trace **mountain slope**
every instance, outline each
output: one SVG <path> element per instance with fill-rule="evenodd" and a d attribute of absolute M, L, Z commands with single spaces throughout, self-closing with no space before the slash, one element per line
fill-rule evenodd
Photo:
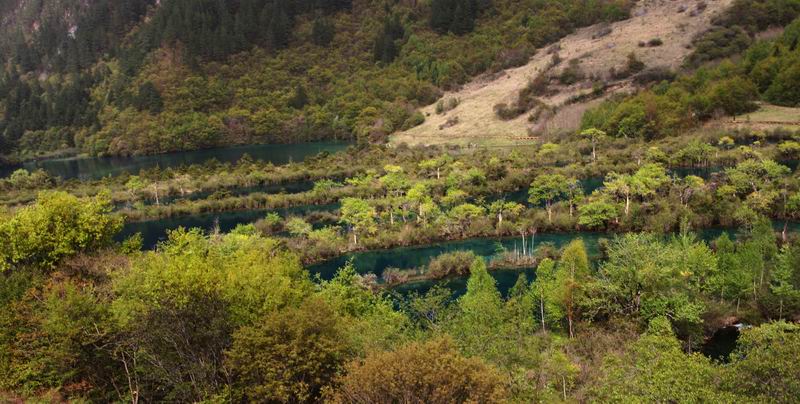
<path fill-rule="evenodd" d="M 458 99 L 458 107 L 438 115 L 436 103 L 422 109 L 427 119 L 422 125 L 392 136 L 395 143 L 422 144 L 453 143 L 510 144 L 529 141 L 531 137 L 578 128 L 583 111 L 613 93 L 633 91 L 632 77 L 617 79 L 613 76 L 626 69 L 631 52 L 646 66 L 676 70 L 690 52 L 692 40 L 711 26 L 711 20 L 731 4 L 731 0 L 719 0 L 707 2 L 692 0 L 669 1 L 647 0 L 637 4 L 630 19 L 608 25 L 600 24 L 582 29 L 560 40 L 557 46 L 539 49 L 526 65 L 506 70 L 500 74 L 482 76 L 457 91 L 445 93 L 443 100 Z M 537 98 L 547 107 L 534 107 L 533 111 L 539 110 L 537 119 L 529 120 L 530 114 L 524 113 L 514 119 L 502 120 L 495 111 L 495 106 L 504 103 L 509 106 L 514 103 L 520 90 L 542 73 L 550 76 L 547 93 Z M 562 84 L 563 72 L 571 68 L 578 71 L 584 76 L 574 83 Z M 662 44 L 658 46 L 648 46 L 648 42 L 658 38 Z M 553 67 L 554 53 L 563 61 Z M 604 92 L 597 91 L 597 82 L 605 86 Z M 596 96 L 591 96 L 594 87 Z"/>
<path fill-rule="evenodd" d="M 481 73 L 498 71 L 524 63 L 533 51 L 585 25 L 628 18 L 631 3 L 627 0 L 447 0 L 379 2 L 363 0 L 322 1 L 316 0 L 163 0 L 144 8 L 145 14 L 107 30 L 105 23 L 53 23 L 56 41 L 40 48 L 34 34 L 40 30 L 26 23 L 16 24 L 22 34 L 3 50 L 5 69 L 0 75 L 1 153 L 23 160 L 66 150 L 99 155 L 145 154 L 221 146 L 238 143 L 289 142 L 336 138 L 357 138 L 363 141 L 384 141 L 387 135 L 421 122 L 415 108 L 433 102 L 443 90 L 455 88 Z M 102 38 L 92 53 L 62 51 L 96 43 L 76 38 Z M 119 3 L 106 0 L 92 0 L 87 10 L 100 10 Z M 49 10 L 65 0 L 17 1 L 21 4 L 43 4 Z M 78 55 L 77 59 L 58 57 L 69 54 Z"/>

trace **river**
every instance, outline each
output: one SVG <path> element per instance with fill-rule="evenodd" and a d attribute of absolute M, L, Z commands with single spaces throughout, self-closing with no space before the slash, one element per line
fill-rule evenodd
<path fill-rule="evenodd" d="M 77 178 L 87 180 L 97 179 L 126 172 L 137 173 L 141 170 L 156 167 L 164 168 L 203 163 L 213 159 L 223 163 L 237 161 L 246 154 L 257 160 L 269 161 L 276 165 L 302 161 L 306 158 L 324 152 L 334 153 L 346 149 L 352 143 L 331 141 L 291 144 L 268 144 L 240 146 L 171 153 L 156 155 L 125 157 L 77 157 L 31 161 L 18 166 L 0 167 L 0 178 L 6 177 L 16 169 L 24 168 L 30 171 L 42 168 L 51 175 L 67 179 Z"/>
<path fill-rule="evenodd" d="M 126 223 L 121 232 L 117 234 L 116 238 L 119 242 L 136 233 L 141 233 L 143 240 L 143 248 L 148 250 L 156 248 L 157 243 L 166 239 L 168 231 L 182 227 L 187 229 L 194 228 L 199 228 L 205 231 L 211 231 L 217 226 L 220 232 L 228 232 L 240 224 L 249 224 L 265 217 L 269 213 L 274 212 L 279 214 L 284 218 L 291 215 L 303 216 L 311 212 L 332 212 L 339 208 L 339 203 L 325 205 L 305 205 L 282 209 L 237 211 L 173 217 L 147 221 Z"/>

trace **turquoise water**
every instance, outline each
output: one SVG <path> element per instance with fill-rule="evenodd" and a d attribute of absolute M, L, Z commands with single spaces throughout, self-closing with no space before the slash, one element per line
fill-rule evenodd
<path fill-rule="evenodd" d="M 283 209 L 269 210 L 259 210 L 239 211 L 175 217 L 148 221 L 126 223 L 121 232 L 115 238 L 120 241 L 136 233 L 141 233 L 143 238 L 143 249 L 154 249 L 157 243 L 166 239 L 167 231 L 182 227 L 187 229 L 192 228 L 199 228 L 208 232 L 217 226 L 221 232 L 228 232 L 240 224 L 249 224 L 263 218 L 270 212 L 276 212 L 283 216 L 296 215 L 301 216 L 313 211 L 332 212 L 339 208 L 339 203 L 325 205 L 306 205 Z"/>
<path fill-rule="evenodd" d="M 324 152 L 335 153 L 345 149 L 352 143 L 344 142 L 313 142 L 311 143 L 285 144 L 263 144 L 180 152 L 157 155 L 126 157 L 83 157 L 43 160 L 25 163 L 21 166 L 0 168 L 0 176 L 4 177 L 10 174 L 13 170 L 21 167 L 30 170 L 43 169 L 53 176 L 59 176 L 64 179 L 98 179 L 106 176 L 119 174 L 126 171 L 130 173 L 137 173 L 141 170 L 156 167 L 164 168 L 195 164 L 201 164 L 213 158 L 223 163 L 237 161 L 245 154 L 250 155 L 253 159 L 267 161 L 277 164 L 284 164 L 294 161 L 302 161 L 306 158 Z"/>
<path fill-rule="evenodd" d="M 426 266 L 432 259 L 444 253 L 463 250 L 471 251 L 477 255 L 488 259 L 494 256 L 503 249 L 510 251 L 521 250 L 522 242 L 520 237 L 510 237 L 508 238 L 477 238 L 437 243 L 421 246 L 404 247 L 382 250 L 376 250 L 351 253 L 313 265 L 308 268 L 312 275 L 319 274 L 322 279 L 331 279 L 339 269 L 351 260 L 358 273 L 374 273 L 380 277 L 387 268 L 411 269 Z M 598 240 L 603 237 L 609 238 L 609 234 L 585 232 L 583 233 L 560 233 L 538 234 L 533 238 L 534 248 L 546 243 L 551 243 L 557 248 L 562 247 L 577 237 L 583 238 L 590 255 L 599 255 Z M 526 249 L 530 242 L 532 237 L 528 236 L 526 243 Z"/>
<path fill-rule="evenodd" d="M 362 274 L 373 273 L 379 276 L 388 268 L 411 269 L 425 266 L 434 258 L 443 253 L 461 250 L 467 250 L 489 260 L 498 253 L 498 245 L 512 251 L 521 248 L 521 239 L 517 238 L 480 238 L 431 244 L 426 246 L 406 247 L 352 253 L 313 265 L 308 268 L 312 275 L 318 274 L 322 279 L 331 279 L 339 269 L 351 259 L 356 270 Z M 534 239 L 534 248 L 549 242 L 557 248 L 563 247 L 577 237 L 583 238 L 591 259 L 600 257 L 599 239 L 613 239 L 615 234 L 587 232 L 570 233 L 537 234 Z M 466 286 L 466 278 L 456 278 L 447 280 L 421 281 L 400 286 L 395 289 L 402 294 L 413 292 L 424 293 L 434 285 L 439 284 L 449 288 L 457 295 L 462 294 Z M 518 276 L 520 270 L 491 271 L 497 281 L 498 289 L 503 293 L 512 287 Z M 726 232 L 734 238 L 738 229 L 732 228 L 709 228 L 697 232 L 699 238 L 710 242 Z M 800 232 L 800 223 L 794 222 L 789 225 L 789 232 Z M 535 275 L 534 269 L 524 269 L 530 281 Z M 783 222 L 775 222 L 776 230 L 782 230 Z"/>

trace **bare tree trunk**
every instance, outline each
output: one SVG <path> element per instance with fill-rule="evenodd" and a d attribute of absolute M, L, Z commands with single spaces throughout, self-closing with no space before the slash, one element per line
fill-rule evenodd
<path fill-rule="evenodd" d="M 573 325 L 573 318 L 572 307 L 570 306 L 568 310 L 568 317 L 569 335 L 570 339 L 574 338 Z"/>
<path fill-rule="evenodd" d="M 544 297 L 542 293 L 540 296 L 540 314 L 542 329 L 544 331 L 546 331 L 545 321 L 544 312 Z"/>
<path fill-rule="evenodd" d="M 782 240 L 785 244 L 787 241 L 787 236 L 788 220 L 784 222 L 784 224 L 783 229 L 781 234 L 782 238 Z"/>

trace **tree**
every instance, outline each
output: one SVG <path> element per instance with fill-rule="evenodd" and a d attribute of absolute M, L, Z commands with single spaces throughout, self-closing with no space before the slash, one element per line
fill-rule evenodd
<path fill-rule="evenodd" d="M 163 101 L 160 93 L 156 88 L 153 83 L 148 81 L 140 86 L 138 90 L 138 93 L 134 100 L 134 106 L 141 111 L 146 110 L 154 114 L 157 114 L 161 112 L 163 108 Z"/>
<path fill-rule="evenodd" d="M 608 174 L 604 182 L 604 186 L 607 192 L 624 198 L 625 202 L 625 206 L 624 211 L 626 216 L 629 216 L 631 199 L 637 196 L 644 198 L 653 194 L 668 180 L 665 169 L 660 164 L 648 163 L 640 168 L 637 172 L 632 175 L 619 174 L 614 172 Z"/>
<path fill-rule="evenodd" d="M 231 348 L 234 330 L 252 324 L 281 308 L 299 305 L 312 291 L 312 284 L 297 257 L 280 248 L 279 241 L 251 235 L 233 233 L 211 238 L 196 229 L 189 231 L 179 229 L 170 233 L 168 241 L 159 245 L 158 251 L 149 252 L 135 258 L 129 268 L 114 274 L 110 289 L 114 296 L 111 306 L 115 326 L 119 331 L 119 340 L 114 346 L 115 357 L 125 363 L 132 381 L 137 381 L 136 392 L 142 401 L 197 401 L 215 394 L 230 383 L 230 374 L 224 363 L 224 352 Z"/>
<path fill-rule="evenodd" d="M 782 250 L 778 257 L 777 262 L 772 274 L 772 279 L 770 285 L 770 289 L 775 296 L 779 298 L 779 319 L 783 319 L 784 307 L 786 306 L 794 308 L 800 306 L 800 288 L 795 283 L 796 279 L 800 279 L 800 270 L 798 266 L 800 263 L 800 247 L 786 245 Z"/>
<path fill-rule="evenodd" d="M 557 283 L 555 262 L 548 258 L 544 258 L 538 265 L 536 271 L 536 277 L 530 286 L 529 292 L 534 298 L 537 303 L 540 322 L 542 330 L 546 332 L 547 324 L 555 324 L 559 319 L 564 318 L 559 306 L 556 301 L 558 287 Z"/>
<path fill-rule="evenodd" d="M 603 365 L 603 376 L 590 393 L 590 401 L 609 402 L 633 402 L 642 400 L 648 402 L 703 402 L 709 400 L 715 402 L 730 402 L 737 401 L 735 395 L 724 392 L 719 384 L 717 371 L 708 358 L 697 353 L 690 355 L 684 353 L 671 327 L 669 320 L 664 317 L 658 317 L 651 320 L 647 331 L 622 355 L 609 357 Z"/>
<path fill-rule="evenodd" d="M 604 181 L 604 185 L 605 191 L 613 195 L 624 198 L 625 203 L 624 208 L 624 212 L 626 217 L 629 215 L 631 199 L 634 193 L 635 182 L 632 175 L 619 174 L 611 171 L 606 177 Z"/>
<path fill-rule="evenodd" d="M 494 202 L 490 205 L 489 210 L 492 214 L 496 215 L 498 219 L 498 226 L 502 225 L 504 219 L 504 215 L 513 217 L 520 214 L 524 208 L 524 206 L 518 203 L 514 202 L 507 202 L 503 200 L 499 200 Z"/>
<path fill-rule="evenodd" d="M 366 200 L 355 198 L 344 198 L 341 202 L 341 218 L 342 222 L 350 225 L 352 229 L 354 245 L 358 245 L 358 233 L 372 234 L 376 229 L 376 224 L 375 219 L 376 213 L 374 208 Z"/>
<path fill-rule="evenodd" d="M 795 402 L 800 386 L 800 363 L 796 359 L 796 353 L 800 348 L 800 326 L 780 321 L 762 325 L 744 331 L 737 341 L 737 347 L 731 356 L 731 361 L 724 374 L 724 385 L 731 391 L 735 391 L 761 402 Z"/>
<path fill-rule="evenodd" d="M 545 203 L 548 214 L 548 221 L 552 223 L 552 206 L 553 202 L 565 196 L 569 192 L 568 179 L 560 174 L 547 174 L 538 176 L 531 184 L 529 191 L 529 202 L 534 204 Z"/>
<path fill-rule="evenodd" d="M 311 297 L 298 308 L 289 308 L 273 312 L 254 325 L 241 328 L 234 333 L 232 346 L 226 353 L 226 366 L 230 369 L 232 380 L 232 394 L 235 401 L 282 402 L 314 402 L 319 400 L 324 388 L 330 386 L 349 356 L 350 348 L 341 330 L 343 326 L 335 311 L 323 299 Z"/>
<path fill-rule="evenodd" d="M 566 196 L 569 206 L 569 216 L 573 218 L 575 206 L 583 200 L 585 196 L 583 188 L 580 181 L 574 178 L 570 178 L 567 182 L 567 189 Z"/>
<path fill-rule="evenodd" d="M 690 234 L 683 234 L 667 245 L 654 236 L 645 234 L 629 234 L 618 238 L 608 247 L 608 259 L 600 268 L 600 277 L 607 292 L 604 296 L 614 303 L 604 302 L 607 310 L 634 316 L 641 316 L 645 321 L 660 316 L 667 316 L 676 324 L 686 325 L 702 323 L 700 316 L 704 309 L 702 302 L 696 301 L 694 291 L 705 287 L 708 277 L 717 272 L 717 262 L 711 250 L 702 242 L 697 243 Z"/>
<path fill-rule="evenodd" d="M 319 17 L 314 20 L 312 28 L 312 42 L 316 45 L 326 47 L 331 43 L 335 35 L 335 25 L 330 19 Z"/>
<path fill-rule="evenodd" d="M 578 313 L 578 307 L 583 296 L 585 284 L 589 276 L 589 262 L 584 243 L 582 239 L 576 239 L 571 242 L 565 247 L 558 264 L 555 276 L 558 287 L 555 300 L 567 317 L 569 334 L 570 338 L 574 338 L 574 323 Z"/>
<path fill-rule="evenodd" d="M 590 128 L 583 130 L 580 134 L 580 136 L 589 140 L 592 146 L 592 160 L 595 161 L 597 160 L 596 149 L 597 144 L 605 139 L 607 136 L 606 132 L 596 128 Z"/>
<path fill-rule="evenodd" d="M 491 357 L 497 353 L 496 345 L 503 344 L 499 337 L 504 317 L 502 301 L 500 294 L 496 287 L 496 281 L 488 272 L 483 258 L 476 258 L 470 268 L 470 276 L 467 282 L 467 291 L 458 301 L 458 313 L 451 323 L 448 328 L 463 351 L 469 355 L 479 355 L 483 357 Z"/>
<path fill-rule="evenodd" d="M 449 211 L 448 215 L 459 233 L 463 235 L 469 227 L 470 224 L 474 219 L 483 217 L 485 214 L 485 210 L 483 207 L 468 203 L 464 203 L 454 207 Z"/>
<path fill-rule="evenodd" d="M 430 206 L 433 202 L 430 196 L 430 190 L 428 184 L 425 182 L 417 182 L 406 192 L 406 198 L 416 205 L 417 215 L 417 222 L 423 221 L 427 221 L 428 215 L 426 211 L 426 206 Z"/>
<path fill-rule="evenodd" d="M 441 169 L 451 163 L 453 159 L 450 155 L 446 154 L 439 157 L 425 160 L 419 163 L 420 169 L 427 171 L 435 171 L 436 178 L 437 180 L 441 179 Z"/>
<path fill-rule="evenodd" d="M 299 237 L 306 237 L 312 232 L 313 228 L 311 224 L 307 222 L 302 218 L 298 217 L 292 217 L 287 220 L 285 227 L 292 236 Z"/>
<path fill-rule="evenodd" d="M 140 176 L 131 176 L 125 184 L 125 186 L 128 191 L 130 198 L 131 202 L 137 199 L 138 195 L 141 191 L 141 190 L 145 188 L 145 183 Z"/>
<path fill-rule="evenodd" d="M 113 238 L 122 227 L 122 219 L 111 214 L 112 208 L 109 196 L 104 194 L 94 198 L 80 199 L 64 192 L 41 192 L 35 204 L 19 209 L 10 219 L 0 221 L 0 272 L 28 266 L 36 269 L 51 270 L 64 258 L 83 252 L 92 252 L 111 245 Z"/>
<path fill-rule="evenodd" d="M 391 352 L 376 352 L 369 355 L 362 361 L 354 361 L 347 366 L 346 371 L 338 380 L 339 387 L 332 400 L 336 403 L 371 402 L 376 403 L 407 402 L 441 404 L 456 402 L 504 402 L 508 397 L 504 379 L 500 372 L 476 357 L 466 358 L 461 355 L 450 340 L 442 337 L 426 342 L 415 342 Z"/>
<path fill-rule="evenodd" d="M 596 198 L 578 208 L 579 213 L 578 224 L 582 226 L 585 226 L 590 229 L 598 229 L 607 226 L 608 222 L 617 218 L 619 213 L 615 204 L 610 203 L 606 198 L 602 197 L 600 198 Z"/>
<path fill-rule="evenodd" d="M 675 184 L 679 192 L 679 198 L 682 205 L 686 206 L 693 194 L 699 190 L 702 190 L 705 186 L 705 181 L 700 177 L 692 175 L 689 175 L 675 180 Z"/>
<path fill-rule="evenodd" d="M 287 104 L 292 108 L 299 110 L 303 109 L 309 102 L 309 98 L 303 85 L 298 83 L 295 88 L 294 93 Z"/>

